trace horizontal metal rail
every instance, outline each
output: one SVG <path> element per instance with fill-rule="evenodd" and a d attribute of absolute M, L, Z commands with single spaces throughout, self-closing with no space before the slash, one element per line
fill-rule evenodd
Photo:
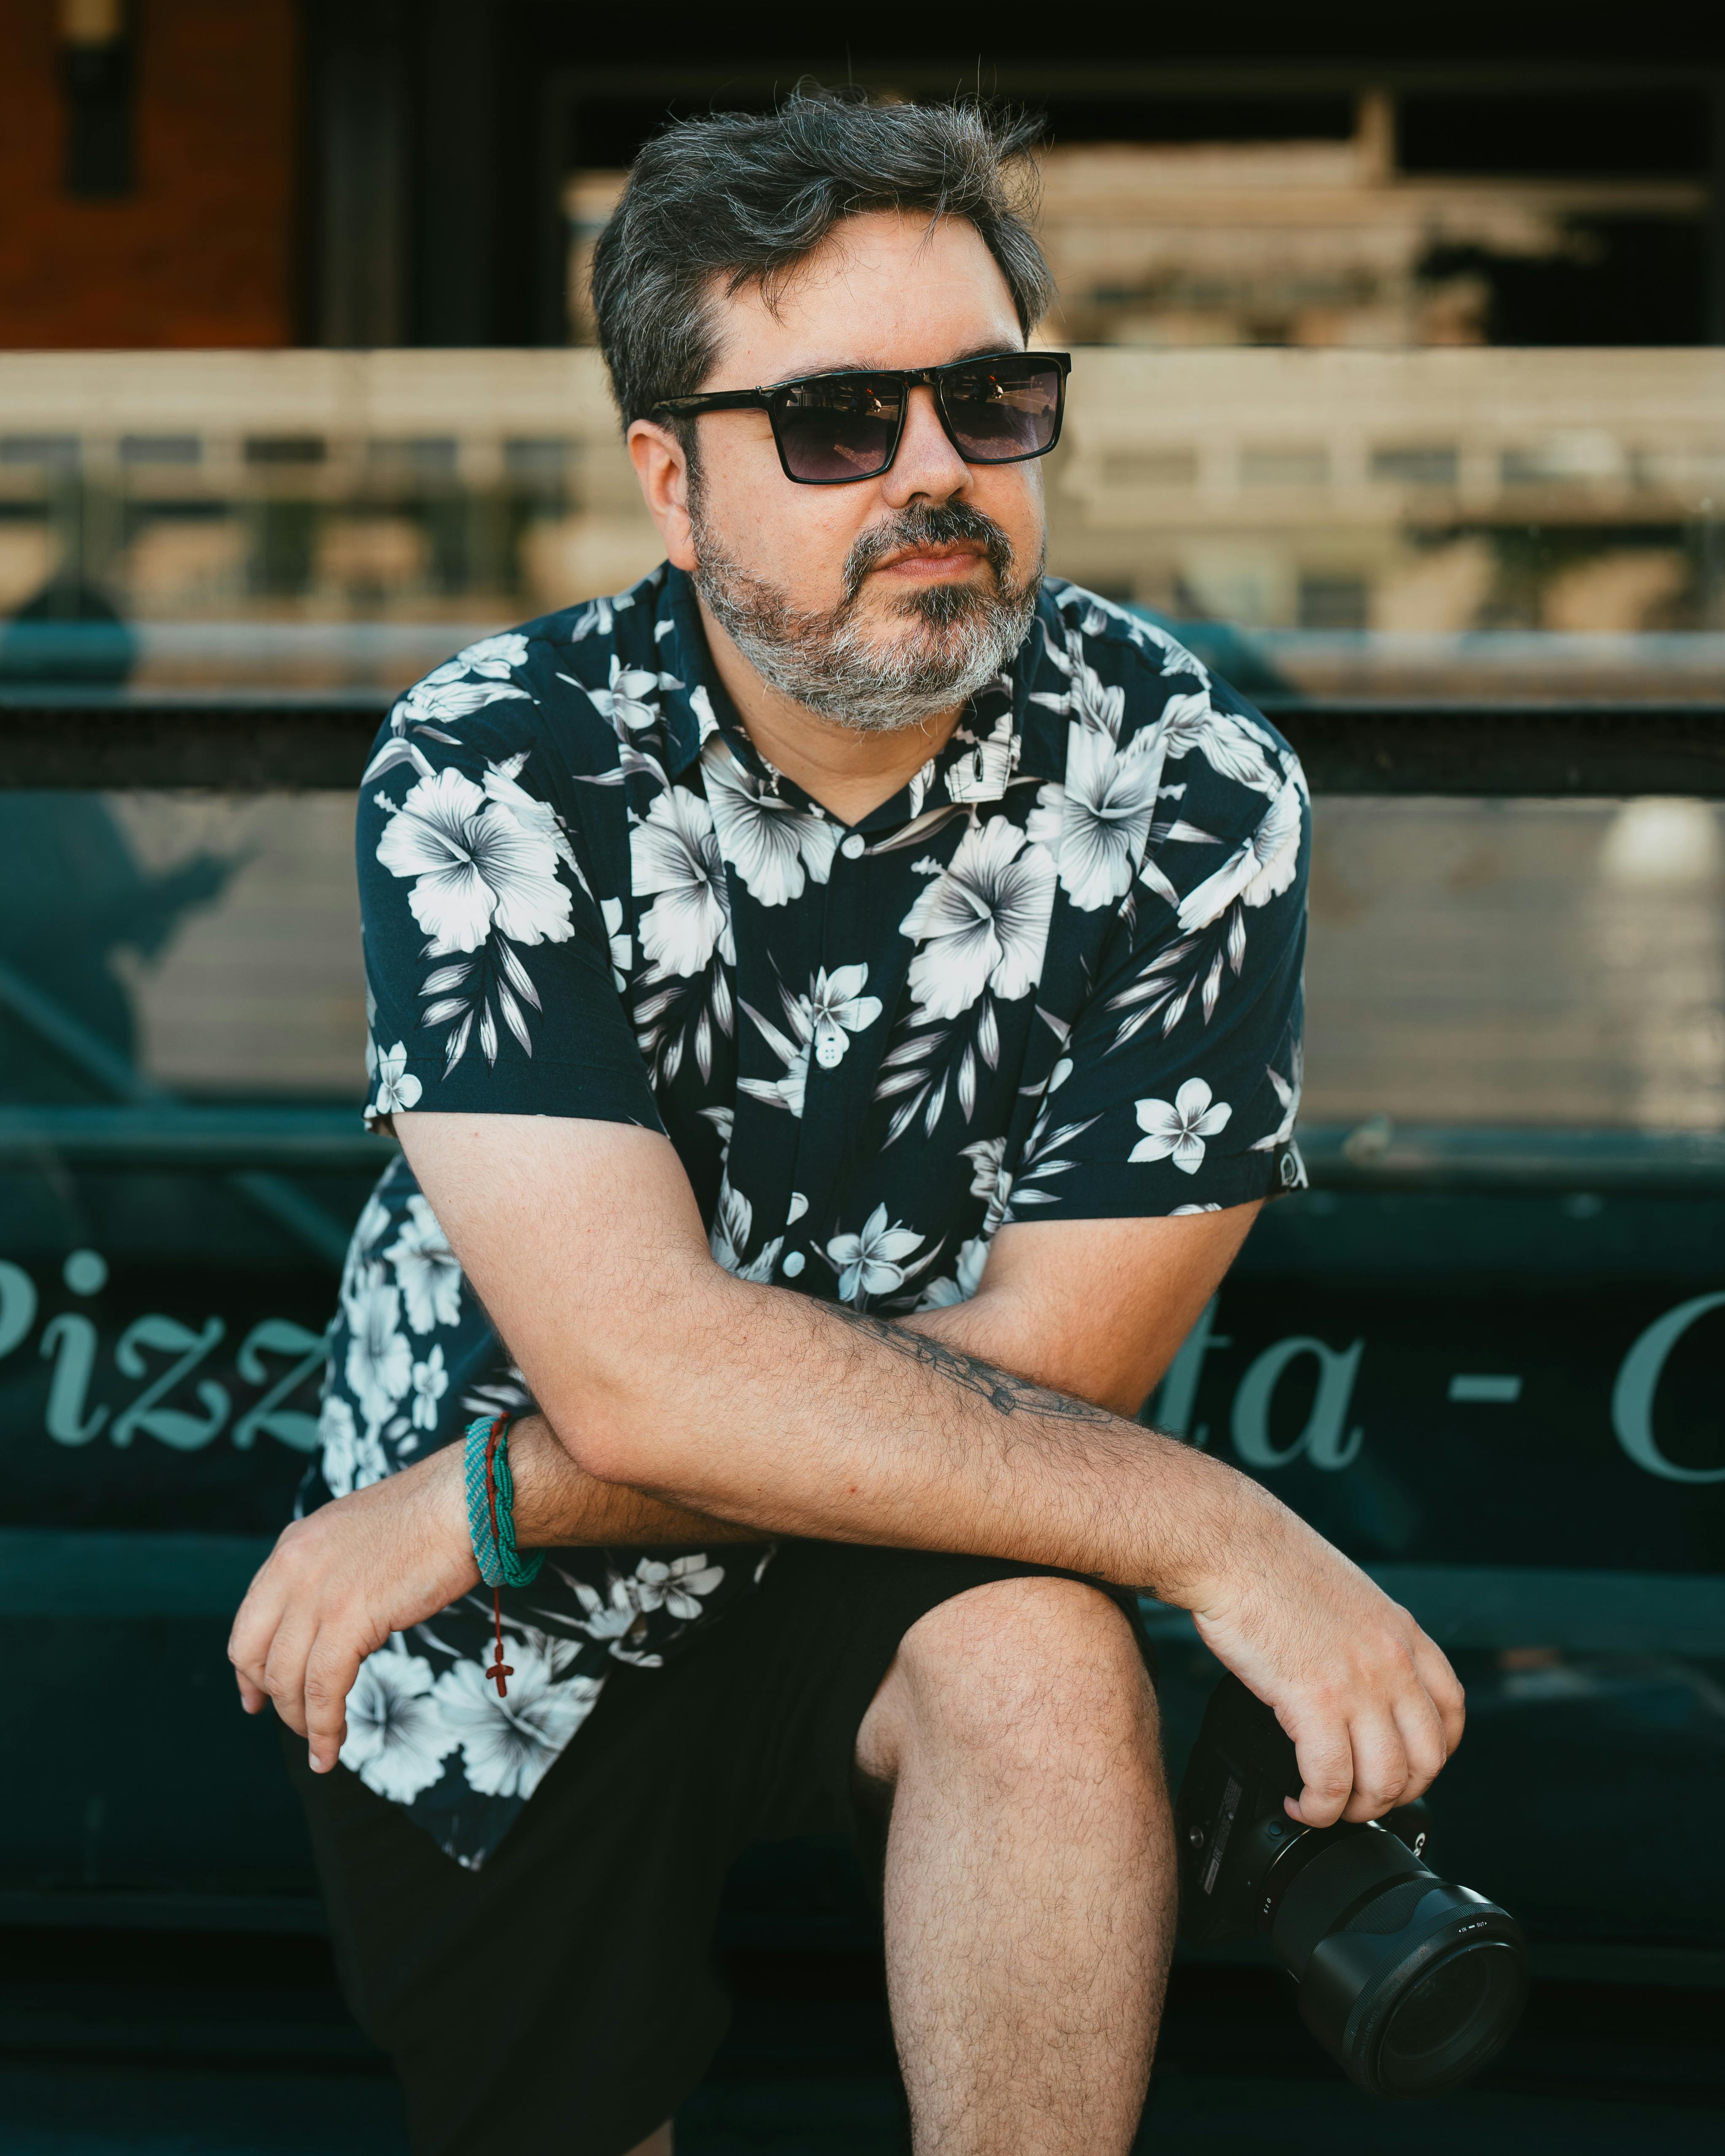
<path fill-rule="evenodd" d="M 1725 701 L 1644 702 L 1266 698 L 1262 706 L 1298 750 L 1314 790 L 1329 795 L 1593 798 L 1653 793 L 1725 798 Z M 0 785 L 14 789 L 206 788 L 230 791 L 354 789 L 362 776 L 371 742 L 393 698 L 378 690 L 239 692 L 48 689 L 14 685 L 0 690 Z"/>

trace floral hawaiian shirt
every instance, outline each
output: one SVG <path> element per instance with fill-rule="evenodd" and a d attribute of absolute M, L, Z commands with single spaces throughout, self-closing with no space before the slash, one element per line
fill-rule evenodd
<path fill-rule="evenodd" d="M 665 1132 L 686 1168 L 719 1263 L 747 1280 L 890 1316 L 953 1303 L 975 1293 L 995 1231 L 1009 1221 L 1178 1214 L 1234 1205 L 1296 1186 L 1309 796 L 1287 744 L 1166 632 L 1077 588 L 1050 580 L 1014 665 L 976 697 L 949 742 L 891 799 L 847 828 L 755 752 L 714 673 L 687 578 L 664 567 L 630 590 L 485 639 L 437 669 L 394 706 L 362 784 L 357 848 L 371 1015 L 371 1118 L 402 1108 L 585 1116 Z M 756 1582 L 770 1550 L 552 1550 L 535 1585 L 503 1595 L 512 1681 L 501 1702 L 484 1680 L 490 1597 L 476 1594 L 372 1656 L 351 1700 L 344 1761 L 469 1866 L 481 1864 L 585 1718 L 619 1661 L 653 1667 Z M 526 1407 L 529 1398 L 403 1159 L 393 1163 L 357 1224 L 343 1281 L 322 1424 L 321 1482 L 341 1496 L 454 1441 L 475 1414 Z"/>

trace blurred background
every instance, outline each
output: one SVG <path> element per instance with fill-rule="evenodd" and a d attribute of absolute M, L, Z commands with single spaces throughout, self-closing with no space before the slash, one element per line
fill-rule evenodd
<path fill-rule="evenodd" d="M 1416 1609 L 1463 1667 L 1473 1733 L 1440 1790 L 1439 1860 L 1525 1916 L 1543 1982 L 1526 2035 L 1486 2090 L 1397 2122 L 1398 2150 L 1544 2125 L 1577 2148 L 1712 2146 L 1724 2089 L 1708 2029 L 1725 1994 L 1725 1866 L 1712 1829 L 1725 1761 L 1725 42 L 1703 10 L 1457 0 L 1437 22 L 1358 7 L 1038 13 L 945 26 L 767 7 L 655 16 L 531 0 L 0 0 L 0 1635 L 12 1649 L 23 1772 L 0 1781 L 0 1920 L 39 1978 L 0 1997 L 0 2144 L 9 2149 L 331 2148 L 316 2076 L 369 2064 L 331 1994 L 302 1839 L 266 1736 L 233 1712 L 220 1653 L 225 1618 L 305 1467 L 341 1245 L 389 1145 L 359 1131 L 365 1018 L 351 849 L 352 790 L 371 729 L 406 684 L 478 634 L 630 582 L 657 560 L 593 348 L 583 274 L 639 144 L 672 117 L 771 105 L 802 76 L 888 99 L 999 95 L 1043 116 L 1041 229 L 1061 295 L 1037 340 L 1076 352 L 1066 437 L 1048 467 L 1053 569 L 1176 627 L 1302 747 L 1317 790 L 1304 1136 L 1315 1188 L 1272 1209 L 1153 1405 L 1159 1420 L 1263 1475 Z M 688 2121 L 690 2149 L 892 2146 L 870 1933 L 839 1859 L 819 1851 L 740 1874 L 726 1933 L 747 2008 L 726 2066 Z M 1252 1962 L 1182 1965 L 1158 2098 L 1169 2147 L 1371 2136 Z M 1176 1768 L 1214 1671 L 1176 1614 L 1158 1613 Z M 359 2073 L 341 2116 L 391 2146 L 385 2085 Z"/>

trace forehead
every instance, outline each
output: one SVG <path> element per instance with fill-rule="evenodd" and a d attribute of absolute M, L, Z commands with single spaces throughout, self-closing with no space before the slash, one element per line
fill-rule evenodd
<path fill-rule="evenodd" d="M 714 299 L 719 336 L 715 363 L 703 388 L 739 388 L 848 367 L 910 367 L 931 365 L 982 351 L 1019 348 L 1024 341 L 1006 279 L 974 226 L 964 220 L 898 213 L 870 213 L 845 219 L 773 295 L 772 305 L 757 285 Z"/>

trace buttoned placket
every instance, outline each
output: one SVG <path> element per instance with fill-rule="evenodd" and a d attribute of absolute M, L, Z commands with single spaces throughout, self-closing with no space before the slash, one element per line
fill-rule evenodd
<path fill-rule="evenodd" d="M 737 934 L 737 997 L 778 1021 L 781 990 L 798 998 L 812 993 L 816 971 L 866 963 L 865 993 L 882 1005 L 871 1027 L 850 1037 L 836 1064 L 824 1066 L 809 1042 L 800 1119 L 742 1096 L 737 1102 L 729 1175 L 754 1206 L 754 1246 L 782 1237 L 774 1276 L 810 1292 L 831 1293 L 837 1286 L 825 1253 L 833 1237 L 862 1229 L 862 1218 L 839 1217 L 855 1190 L 869 1186 L 860 1149 L 887 1044 L 899 1019 L 914 946 L 901 927 L 924 883 L 911 865 L 932 857 L 944 871 L 973 823 L 999 810 L 1019 766 L 1029 681 L 1013 679 L 1006 698 L 985 690 L 941 751 L 896 794 L 846 830 L 834 851 L 827 879 L 761 922 L 762 947 L 749 948 L 736 872 L 727 863 Z M 825 819 L 829 813 L 759 752 L 717 684 L 708 680 L 706 690 L 734 755 L 773 797 L 801 813 Z M 708 672 L 691 652 L 680 652 L 681 679 L 696 683 Z M 932 827 L 911 844 L 892 843 L 927 817 Z"/>

